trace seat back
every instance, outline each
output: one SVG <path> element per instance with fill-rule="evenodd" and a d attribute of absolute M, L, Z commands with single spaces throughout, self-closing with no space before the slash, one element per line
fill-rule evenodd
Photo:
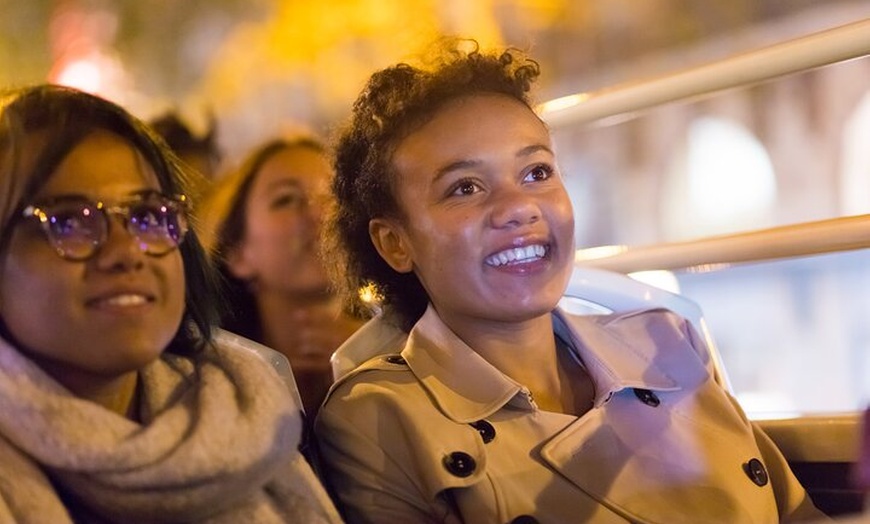
<path fill-rule="evenodd" d="M 295 401 L 300 410 L 304 412 L 302 401 L 289 360 L 285 355 L 273 349 L 229 331 L 221 329 L 217 329 L 214 335 L 215 340 L 224 345 L 248 351 L 253 351 L 266 361 L 271 364 L 285 384 L 291 396 Z"/>
<path fill-rule="evenodd" d="M 353 334 L 340 346 L 333 353 L 330 360 L 334 379 L 337 380 L 364 362 L 375 356 L 380 355 L 400 352 L 404 346 L 408 334 L 384 320 L 382 313 L 378 313 Z"/>
<path fill-rule="evenodd" d="M 576 265 L 560 306 L 572 313 L 589 314 L 605 314 L 660 307 L 668 309 L 687 319 L 706 342 L 712 356 L 716 380 L 731 392 L 731 388 L 717 349 L 698 305 L 688 298 L 638 281 L 620 273 Z M 331 358 L 333 375 L 336 380 L 373 356 L 401 351 L 407 338 L 407 334 L 388 323 L 379 315 L 369 321 L 334 352 Z"/>

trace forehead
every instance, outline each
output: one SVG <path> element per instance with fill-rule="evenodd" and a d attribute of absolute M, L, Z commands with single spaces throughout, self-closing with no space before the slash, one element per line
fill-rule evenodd
<path fill-rule="evenodd" d="M 331 166 L 325 154 L 307 146 L 292 146 L 281 150 L 268 158 L 261 167 L 254 183 L 262 188 L 284 180 L 293 181 L 300 185 L 307 186 L 315 185 L 329 179 L 331 175 Z"/>
<path fill-rule="evenodd" d="M 60 162 L 37 195 L 43 197 L 72 193 L 85 195 L 97 199 L 107 199 L 120 198 L 144 189 L 160 189 L 160 184 L 152 166 L 148 164 L 132 144 L 114 133 L 98 130 L 88 135 L 72 149 Z"/>
<path fill-rule="evenodd" d="M 393 157 L 395 167 L 401 170 L 407 164 L 464 160 L 504 150 L 513 154 L 516 148 L 534 144 L 552 147 L 549 130 L 531 109 L 523 103 L 509 96 L 500 94 L 476 94 L 450 101 L 438 110 L 430 120 L 400 141 Z"/>

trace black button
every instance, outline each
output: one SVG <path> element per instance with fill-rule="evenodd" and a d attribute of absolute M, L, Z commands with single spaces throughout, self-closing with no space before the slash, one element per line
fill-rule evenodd
<path fill-rule="evenodd" d="M 485 444 L 491 442 L 495 438 L 496 434 L 494 427 L 486 420 L 480 420 L 469 424 L 477 430 L 481 436 Z"/>
<path fill-rule="evenodd" d="M 747 463 L 743 465 L 744 470 L 747 475 L 753 482 L 759 486 L 765 486 L 768 482 L 769 479 L 768 474 L 762 462 L 758 458 L 753 458 Z"/>
<path fill-rule="evenodd" d="M 385 358 L 386 362 L 396 365 L 405 365 L 406 363 L 405 359 L 399 355 L 390 355 L 386 357 Z"/>
<path fill-rule="evenodd" d="M 447 471 L 456 476 L 462 478 L 468 477 L 473 473 L 476 467 L 476 462 L 468 453 L 456 451 L 451 453 L 443 458 L 443 464 Z"/>
<path fill-rule="evenodd" d="M 634 389 L 634 392 L 638 399 L 639 399 L 645 404 L 652 407 L 656 407 L 660 405 L 660 400 L 652 391 L 644 389 Z"/>
<path fill-rule="evenodd" d="M 512 520 L 510 524 L 538 524 L 538 521 L 535 517 L 528 515 L 520 515 Z"/>

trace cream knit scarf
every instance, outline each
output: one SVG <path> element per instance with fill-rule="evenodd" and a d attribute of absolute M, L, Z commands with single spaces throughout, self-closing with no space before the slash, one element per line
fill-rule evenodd
<path fill-rule="evenodd" d="M 219 522 L 248 523 L 296 522 L 339 522 L 338 515 L 297 450 L 301 422 L 299 412 L 280 379 L 266 362 L 249 350 L 218 342 L 194 362 L 168 353 L 141 372 L 142 425 L 95 404 L 75 397 L 5 341 L 0 338 L 0 522 Z"/>

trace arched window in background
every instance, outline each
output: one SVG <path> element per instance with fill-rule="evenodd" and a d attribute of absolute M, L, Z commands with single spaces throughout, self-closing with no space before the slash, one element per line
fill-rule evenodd
<path fill-rule="evenodd" d="M 684 149 L 675 151 L 664 198 L 666 205 L 663 215 L 665 229 L 671 239 L 685 239 L 761 228 L 770 226 L 777 195 L 776 178 L 769 155 L 761 142 L 743 126 L 732 121 L 713 117 L 698 117 L 689 125 Z"/>

